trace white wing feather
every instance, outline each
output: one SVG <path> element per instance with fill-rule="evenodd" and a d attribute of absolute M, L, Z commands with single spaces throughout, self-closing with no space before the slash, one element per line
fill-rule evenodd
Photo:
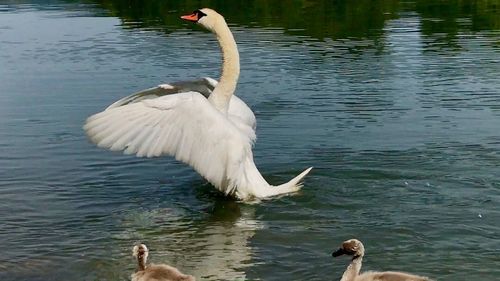
<path fill-rule="evenodd" d="M 156 87 L 151 88 L 134 93 L 119 100 L 107 107 L 107 110 L 151 99 L 155 99 L 167 95 L 175 95 L 186 92 L 197 92 L 208 98 L 212 93 L 213 89 L 217 86 L 218 82 L 212 78 L 206 77 L 200 79 L 194 80 L 175 82 L 168 84 L 162 84 Z M 241 99 L 234 95 L 231 96 L 228 108 L 228 117 L 240 130 L 244 132 L 255 142 L 256 137 L 255 133 L 256 125 L 256 118 L 252 111 Z"/>
<path fill-rule="evenodd" d="M 84 128 L 90 139 L 100 147 L 106 148 L 117 151 L 122 150 L 128 154 L 135 154 L 141 157 L 152 157 L 166 154 L 174 156 L 177 160 L 187 163 L 214 185 L 222 188 L 225 193 L 231 193 L 236 186 L 242 184 L 241 177 L 245 177 L 244 164 L 247 159 L 252 159 L 251 147 L 255 138 L 254 130 L 244 122 L 235 125 L 236 120 L 229 119 L 211 105 L 207 99 L 198 92 L 186 92 L 173 95 L 168 95 L 108 109 L 88 118 Z"/>

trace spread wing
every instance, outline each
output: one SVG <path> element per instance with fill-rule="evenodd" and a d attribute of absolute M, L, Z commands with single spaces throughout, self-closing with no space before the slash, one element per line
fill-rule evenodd
<path fill-rule="evenodd" d="M 207 77 L 197 80 L 176 82 L 167 84 L 162 84 L 155 87 L 140 91 L 132 94 L 117 101 L 110 105 L 107 109 L 109 109 L 133 103 L 141 101 L 146 99 L 150 99 L 172 94 L 176 94 L 186 92 L 190 92 L 192 91 L 197 92 L 208 98 L 212 92 L 215 87 L 218 83 L 216 80 Z"/>
<path fill-rule="evenodd" d="M 187 92 L 197 92 L 207 98 L 209 97 L 218 82 L 212 78 L 206 77 L 196 80 L 176 82 L 167 84 L 162 84 L 155 87 L 144 90 L 134 93 L 115 102 L 109 106 L 106 110 L 150 99 L 154 99 L 159 97 Z M 240 99 L 236 96 L 232 95 L 228 109 L 228 116 L 238 128 L 244 132 L 255 141 L 256 118 L 251 109 Z"/>
<path fill-rule="evenodd" d="M 123 151 L 127 154 L 135 154 L 141 157 L 151 157 L 163 155 L 172 155 L 178 160 L 187 163 L 213 184 L 217 186 L 224 186 L 224 179 L 239 178 L 241 171 L 240 166 L 249 156 L 252 160 L 251 148 L 255 135 L 249 135 L 247 131 L 243 131 L 229 118 L 214 108 L 204 96 L 198 92 L 185 92 L 181 93 L 161 95 L 154 98 L 135 98 L 131 96 L 121 100 L 121 104 L 116 103 L 104 111 L 96 114 L 87 119 L 84 129 L 91 141 L 101 147 L 116 151 Z"/>

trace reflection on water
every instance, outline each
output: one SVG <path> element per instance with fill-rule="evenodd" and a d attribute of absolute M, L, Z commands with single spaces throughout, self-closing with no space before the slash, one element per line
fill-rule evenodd
<path fill-rule="evenodd" d="M 247 26 L 272 27 L 283 28 L 287 33 L 295 35 L 306 35 L 315 39 L 362 38 L 382 37 L 386 20 L 398 18 L 401 11 L 416 11 L 423 19 L 422 32 L 427 35 L 447 33 L 449 43 L 460 29 L 470 29 L 475 31 L 500 29 L 500 20 L 498 16 L 499 4 L 495 1 L 472 1 L 438 2 L 431 0 L 407 1 L 388 0 L 334 1 L 326 0 L 306 1 L 302 0 L 294 1 L 293 5 L 286 1 L 271 0 L 267 1 L 222 1 L 218 0 L 204 1 L 170 1 L 150 0 L 144 1 L 100 0 L 94 2 L 109 10 L 111 14 L 120 17 L 126 26 L 137 27 L 165 26 L 167 31 L 178 28 L 183 24 L 178 21 L 176 16 L 180 13 L 203 7 L 212 7 L 226 16 L 231 24 Z"/>
<path fill-rule="evenodd" d="M 130 251 L 135 242 L 144 242 L 151 248 L 151 261 L 169 263 L 204 280 L 309 280 L 340 279 L 345 263 L 330 260 L 330 251 L 346 238 L 357 237 L 367 246 L 366 270 L 376 270 L 394 267 L 444 280 L 467 281 L 472 279 L 495 280 L 500 274 L 500 268 L 490 266 L 498 262 L 500 206 L 498 166 L 500 159 L 499 24 L 498 1 L 294 1 L 292 5 L 285 1 L 0 1 L 0 240 L 7 252 L 0 256 L 0 280 L 127 280 L 136 267 Z M 241 52 L 242 70 L 237 93 L 257 113 L 259 138 L 254 151 L 257 164 L 270 183 L 280 183 L 298 174 L 297 167 L 315 166 L 301 194 L 250 205 L 224 200 L 189 167 L 169 158 L 141 159 L 98 149 L 87 141 L 81 127 L 85 118 L 127 94 L 165 82 L 219 75 L 220 55 L 214 36 L 179 20 L 178 16 L 201 6 L 213 6 L 227 16 Z"/>
<path fill-rule="evenodd" d="M 148 244 L 151 251 L 151 262 L 158 263 L 162 262 L 177 266 L 184 271 L 204 280 L 242 280 L 246 279 L 245 268 L 251 265 L 252 251 L 248 240 L 254 235 L 256 230 L 263 227 L 262 223 L 255 219 L 255 210 L 253 206 L 244 205 L 231 201 L 219 200 L 207 211 L 207 215 L 193 221 L 186 221 L 186 214 L 180 213 L 178 209 L 173 208 L 150 210 L 137 213 L 133 211 L 123 217 L 123 225 L 124 233 L 115 235 L 115 238 L 125 241 L 136 241 Z"/>
<path fill-rule="evenodd" d="M 56 241 L 45 241 L 45 237 L 30 233 L 28 238 L 12 232 L 10 234 L 22 239 L 24 244 L 33 243 L 30 256 L 22 259 L 15 256 L 21 249 L 11 249 L 12 256 L 2 260 L 0 265 L 2 280 L 10 280 L 9 276 L 15 277 L 11 280 L 73 280 L 79 279 L 79 274 L 84 273 L 85 280 L 127 280 L 136 267 L 136 262 L 131 251 L 134 244 L 140 242 L 147 244 L 150 250 L 150 262 L 170 264 L 203 280 L 246 280 L 246 267 L 252 265 L 252 249 L 249 242 L 257 230 L 263 228 L 263 223 L 255 219 L 255 206 L 243 204 L 216 197 L 203 195 L 202 204 L 194 212 L 166 199 L 171 207 L 160 207 L 154 203 L 145 205 L 138 203 L 109 216 L 93 214 L 86 215 L 85 226 L 75 219 L 73 224 L 69 221 L 59 222 L 62 226 L 53 228 L 54 233 L 50 233 L 45 227 L 41 227 L 42 234 L 60 239 Z M 60 232 L 65 229 L 74 229 L 80 233 L 67 236 Z M 110 228 L 103 225 L 110 218 L 116 225 Z"/>

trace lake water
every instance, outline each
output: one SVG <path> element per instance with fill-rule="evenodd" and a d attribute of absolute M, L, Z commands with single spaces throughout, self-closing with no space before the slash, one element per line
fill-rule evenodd
<path fill-rule="evenodd" d="M 127 280 L 136 267 L 130 249 L 139 240 L 149 245 L 151 261 L 169 263 L 203 280 L 339 280 L 349 260 L 329 256 L 343 240 L 356 237 L 365 243 L 364 270 L 402 270 L 449 281 L 498 280 L 500 273 L 500 5 L 499 1 L 379 1 L 324 1 L 201 1 L 202 5 L 214 7 L 227 17 L 239 46 L 242 68 L 237 94 L 254 110 L 258 121 L 255 161 L 265 177 L 274 185 L 288 180 L 308 166 L 315 166 L 299 194 L 250 205 L 223 198 L 190 167 L 169 158 L 141 159 L 99 149 L 88 141 L 81 127 L 85 119 L 121 97 L 158 84 L 207 76 L 218 78 L 220 63 L 218 45 L 212 35 L 177 18 L 199 7 L 200 1 L 180 1 L 166 4 L 161 1 L 0 1 L 0 243 L 3 249 L 0 259 L 0 280 Z"/>

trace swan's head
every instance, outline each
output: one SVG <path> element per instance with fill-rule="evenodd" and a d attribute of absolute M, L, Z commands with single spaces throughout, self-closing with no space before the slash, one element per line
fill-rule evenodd
<path fill-rule="evenodd" d="M 144 263 L 145 265 L 148 255 L 148 248 L 143 244 L 138 244 L 133 247 L 133 255 L 140 263 Z"/>
<path fill-rule="evenodd" d="M 349 255 L 353 256 L 353 259 L 364 256 L 364 247 L 360 240 L 354 239 L 349 239 L 351 240 L 344 241 L 341 245 L 339 249 L 332 253 L 332 257 L 337 257 L 343 255 Z"/>
<path fill-rule="evenodd" d="M 195 10 L 192 14 L 181 16 L 182 19 L 189 21 L 194 22 L 202 26 L 212 32 L 215 32 L 215 29 L 221 24 L 227 25 L 224 19 L 220 14 L 213 10 L 209 8 L 202 8 L 204 9 Z"/>

